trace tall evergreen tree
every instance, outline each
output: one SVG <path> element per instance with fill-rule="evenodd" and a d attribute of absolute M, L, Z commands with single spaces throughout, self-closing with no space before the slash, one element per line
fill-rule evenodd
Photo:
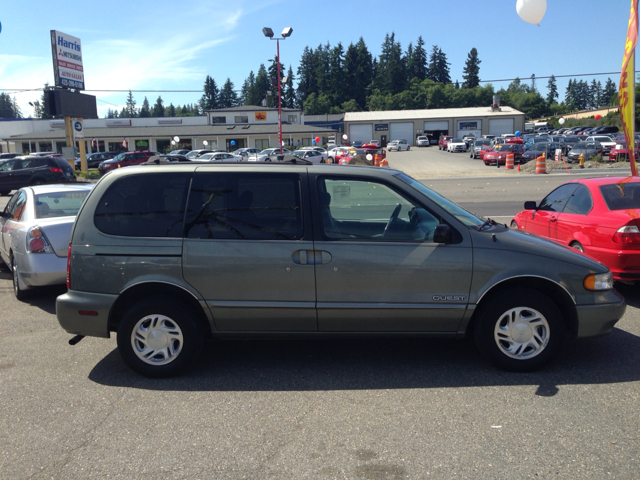
<path fill-rule="evenodd" d="M 415 49 L 413 51 L 412 65 L 413 71 L 413 76 L 421 81 L 427 79 L 428 67 L 427 53 L 424 48 L 425 44 L 422 36 L 419 36 Z"/>
<path fill-rule="evenodd" d="M 278 91 L 277 81 L 277 77 L 278 73 L 276 63 L 277 65 L 277 55 L 271 61 L 268 70 L 269 81 L 271 86 L 271 95 L 274 100 L 274 106 L 277 105 Z M 284 77 L 284 66 L 281 62 L 279 66 L 280 74 L 280 82 Z"/>
<path fill-rule="evenodd" d="M 552 103 L 556 102 L 559 96 L 558 92 L 557 87 L 556 79 L 554 75 L 551 75 L 548 81 L 547 87 L 548 93 L 546 98 L 547 104 L 551 105 Z"/>
<path fill-rule="evenodd" d="M 40 118 L 47 119 L 53 118 L 53 116 L 46 113 L 48 109 L 48 102 L 46 92 L 49 88 L 49 84 L 45 83 L 41 97 L 42 113 Z"/>
<path fill-rule="evenodd" d="M 451 83 L 449 64 L 443 51 L 436 45 L 434 45 L 430 56 L 429 63 L 428 73 L 427 77 L 435 82 L 445 84 Z"/>
<path fill-rule="evenodd" d="M 536 91 L 535 76 L 535 74 L 532 74 L 530 78 L 531 78 L 531 85 L 530 92 L 532 93 L 536 93 L 537 89 Z"/>
<path fill-rule="evenodd" d="M 480 82 L 479 73 L 479 65 L 481 62 L 478 57 L 478 53 L 475 47 L 470 50 L 463 71 L 463 77 L 464 81 L 463 86 L 466 88 L 473 88 L 479 86 Z"/>
<path fill-rule="evenodd" d="M 330 51 L 329 66 L 330 72 L 329 76 L 328 87 L 330 93 L 332 104 L 337 106 L 342 104 L 346 100 L 344 77 L 344 57 L 345 53 L 342 45 L 340 42 Z"/>
<path fill-rule="evenodd" d="M 140 109 L 139 116 L 144 118 L 145 117 L 150 117 L 151 115 L 151 111 L 149 103 L 147 97 L 145 96 L 142 106 Z"/>
<path fill-rule="evenodd" d="M 171 117 L 175 117 L 176 115 L 176 110 L 173 104 L 171 102 L 170 104 L 165 110 L 166 116 Z"/>
<path fill-rule="evenodd" d="M 200 101 L 203 110 L 212 110 L 220 108 L 219 105 L 219 91 L 216 83 L 214 79 L 207 74 L 204 85 L 203 89 L 204 93 Z"/>
<path fill-rule="evenodd" d="M 236 93 L 234 90 L 234 85 L 228 77 L 220 92 L 219 99 L 220 108 L 230 108 L 236 106 L 238 103 L 238 98 Z"/>
<path fill-rule="evenodd" d="M 258 73 L 255 80 L 255 94 L 259 101 L 258 105 L 260 105 L 263 99 L 267 99 L 267 92 L 271 90 L 271 85 L 266 68 L 262 63 L 259 68 Z M 268 102 L 267 106 L 274 106 L 273 99 L 272 99 L 270 105 Z"/>
<path fill-rule="evenodd" d="M 163 117 L 165 116 L 164 112 L 165 110 L 162 98 L 159 96 L 157 100 L 152 109 L 152 116 L 155 117 Z"/>
<path fill-rule="evenodd" d="M 612 81 L 611 78 L 608 78 L 605 84 L 602 96 L 603 96 L 603 105 L 614 105 L 618 102 L 617 97 L 617 88 L 615 82 Z"/>
<path fill-rule="evenodd" d="M 127 97 L 125 109 L 125 113 L 126 117 L 131 118 L 137 117 L 136 101 L 134 99 L 131 90 L 130 90 Z"/>
<path fill-rule="evenodd" d="M 287 74 L 287 80 L 285 84 L 285 89 L 284 94 L 283 105 L 286 105 L 286 108 L 296 108 L 296 93 L 294 85 L 295 78 L 293 72 L 291 65 L 290 64 Z"/>
<path fill-rule="evenodd" d="M 569 81 L 565 91 L 565 96 L 564 103 L 571 109 L 575 108 L 574 80 L 570 79 L 569 80 Z"/>
<path fill-rule="evenodd" d="M 315 61 L 313 49 L 311 49 L 307 46 L 305 46 L 297 71 L 298 79 L 298 96 L 300 104 L 303 104 L 307 97 L 309 95 L 317 90 L 317 85 L 315 68 Z"/>
<path fill-rule="evenodd" d="M 356 44 L 350 44 L 346 52 L 344 62 L 344 74 L 345 96 L 349 100 L 353 99 L 361 108 L 365 108 L 368 89 L 373 79 L 374 73 L 372 57 L 362 37 Z"/>

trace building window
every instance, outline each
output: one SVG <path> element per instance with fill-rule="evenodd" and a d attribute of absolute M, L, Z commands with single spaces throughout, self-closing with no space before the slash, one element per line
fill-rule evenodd
<path fill-rule="evenodd" d="M 217 124 L 226 124 L 226 116 L 212 116 L 211 119 L 212 123 Z"/>
<path fill-rule="evenodd" d="M 22 152 L 26 154 L 28 154 L 32 152 L 31 146 L 31 142 L 22 142 Z"/>
<path fill-rule="evenodd" d="M 257 148 L 263 150 L 270 147 L 268 139 L 256 139 L 255 142 L 255 148 Z"/>
<path fill-rule="evenodd" d="M 297 117 L 297 115 L 288 115 L 288 122 L 291 123 L 296 123 L 298 122 Z"/>
<path fill-rule="evenodd" d="M 248 116 L 235 116 L 234 119 L 234 123 L 248 123 Z"/>

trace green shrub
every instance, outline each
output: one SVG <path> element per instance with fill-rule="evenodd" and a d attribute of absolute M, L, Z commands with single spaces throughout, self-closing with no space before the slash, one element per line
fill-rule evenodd
<path fill-rule="evenodd" d="M 75 176 L 88 179 L 99 179 L 100 175 L 99 171 L 95 170 L 91 170 L 87 172 L 78 171 L 74 173 L 77 175 Z"/>

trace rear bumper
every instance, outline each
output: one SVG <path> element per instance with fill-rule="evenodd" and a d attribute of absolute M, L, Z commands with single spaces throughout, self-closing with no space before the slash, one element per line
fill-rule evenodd
<path fill-rule="evenodd" d="M 588 255 L 607 266 L 611 271 L 615 280 L 632 281 L 640 281 L 640 250 L 617 250 L 600 248 L 586 245 L 585 251 Z"/>
<path fill-rule="evenodd" d="M 67 257 L 59 257 L 52 253 L 25 254 L 14 252 L 14 256 L 22 284 L 28 288 L 33 287 L 66 284 L 66 271 Z"/>
<path fill-rule="evenodd" d="M 56 302 L 56 315 L 59 323 L 64 330 L 71 334 L 109 338 L 108 322 L 109 314 L 112 306 L 117 299 L 117 295 L 101 294 L 92 293 L 69 290 L 66 294 L 57 297 Z M 97 315 L 80 314 L 79 311 L 85 311 L 96 312 Z"/>

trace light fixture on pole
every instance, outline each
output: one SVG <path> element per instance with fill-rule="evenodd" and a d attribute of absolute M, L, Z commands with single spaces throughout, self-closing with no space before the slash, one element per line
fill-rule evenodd
<path fill-rule="evenodd" d="M 274 34 L 272 29 L 268 27 L 263 27 L 263 34 L 271 40 L 277 40 L 277 73 L 278 95 L 278 108 L 279 118 L 278 122 L 279 128 L 278 133 L 280 152 L 282 155 L 282 146 L 283 142 L 282 137 L 282 123 L 281 90 L 282 88 L 280 74 L 279 45 L 279 40 L 284 40 L 292 34 L 293 30 L 291 27 L 285 27 L 281 33 L 282 38 L 274 38 Z"/>

